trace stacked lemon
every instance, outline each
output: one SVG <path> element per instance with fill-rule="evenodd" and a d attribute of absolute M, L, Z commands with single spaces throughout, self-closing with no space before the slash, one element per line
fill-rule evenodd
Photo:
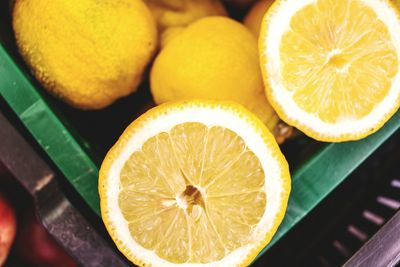
<path fill-rule="evenodd" d="M 247 266 L 271 239 L 283 219 L 290 191 L 290 177 L 287 163 L 278 146 L 289 134 L 291 128 L 279 120 L 299 129 L 314 139 L 337 142 L 360 139 L 378 130 L 400 107 L 400 15 L 393 2 L 386 0 L 264 0 L 256 2 L 245 17 L 243 24 L 229 17 L 223 3 L 215 0 L 106 1 L 84 0 L 16 0 L 13 24 L 19 49 L 36 76 L 49 91 L 74 106 L 85 109 L 101 108 L 134 91 L 143 79 L 149 78 L 151 92 L 157 106 L 130 124 L 104 159 L 99 176 L 99 187 L 102 217 L 108 231 L 122 253 L 134 263 L 144 266 Z M 151 64 L 148 78 L 145 69 Z"/>
<path fill-rule="evenodd" d="M 119 98 L 136 91 L 142 79 L 147 65 L 155 53 L 157 44 L 157 36 L 156 25 L 146 5 L 142 1 L 121 0 L 117 1 L 71 0 L 66 1 L 60 0 L 20 0 L 15 3 L 13 14 L 13 26 L 20 52 L 32 69 L 35 75 L 48 91 L 75 107 L 83 109 L 97 109 L 106 107 Z"/>
<path fill-rule="evenodd" d="M 259 64 L 256 38 L 240 23 L 225 17 L 209 17 L 200 20 L 190 25 L 164 47 L 158 55 L 152 67 L 150 78 L 152 94 L 156 103 L 161 104 L 169 101 L 193 99 L 230 100 L 242 104 L 255 114 L 272 130 L 276 125 L 278 118 L 266 98 Z"/>

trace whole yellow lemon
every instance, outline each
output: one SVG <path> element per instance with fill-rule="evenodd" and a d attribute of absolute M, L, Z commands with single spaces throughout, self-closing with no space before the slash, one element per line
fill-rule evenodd
<path fill-rule="evenodd" d="M 255 114 L 272 130 L 278 122 L 278 117 L 268 102 L 264 93 L 264 88 L 259 65 L 257 42 L 252 33 L 243 25 L 231 19 L 224 17 L 208 17 L 199 20 L 188 26 L 165 46 L 158 55 L 152 67 L 150 78 L 152 94 L 156 103 L 160 104 L 168 101 L 186 99 L 194 99 L 230 100 L 242 104 Z"/>
<path fill-rule="evenodd" d="M 73 106 L 84 109 L 97 109 L 102 108 L 110 104 L 120 97 L 128 95 L 136 90 L 142 78 L 146 66 L 152 58 L 157 45 L 157 34 L 156 25 L 148 8 L 142 1 L 131 0 L 17 0 L 13 12 L 13 26 L 19 51 L 33 71 L 36 77 L 44 86 L 50 92 Z"/>

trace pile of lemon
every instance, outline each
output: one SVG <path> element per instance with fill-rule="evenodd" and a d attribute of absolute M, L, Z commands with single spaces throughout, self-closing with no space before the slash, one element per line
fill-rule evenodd
<path fill-rule="evenodd" d="M 99 184 L 102 216 L 106 227 L 121 252 L 134 263 L 144 266 L 247 266 L 270 240 L 284 217 L 290 190 L 290 177 L 288 165 L 277 144 L 289 136 L 293 126 L 316 140 L 338 142 L 361 139 L 377 131 L 400 107 L 400 14 L 396 6 L 399 2 L 387 0 L 276 0 L 246 1 L 188 0 L 16 0 L 13 12 L 13 25 L 19 50 L 36 77 L 49 92 L 73 106 L 82 109 L 100 109 L 135 91 L 144 80 L 149 80 L 151 93 L 157 106 L 141 116 L 130 125 L 107 155 L 100 169 Z M 236 19 L 230 18 L 227 10 L 234 11 Z M 238 14 L 245 13 L 240 22 Z"/>

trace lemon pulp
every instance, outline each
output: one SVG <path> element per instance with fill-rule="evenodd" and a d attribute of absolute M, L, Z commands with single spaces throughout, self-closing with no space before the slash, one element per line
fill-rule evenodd
<path fill-rule="evenodd" d="M 291 93 L 296 104 L 310 114 L 314 114 L 324 122 L 333 123 L 348 119 L 359 119 L 370 113 L 377 104 L 381 102 L 390 90 L 399 67 L 397 54 L 386 25 L 379 19 L 371 7 L 358 0 L 345 0 L 341 1 L 319 0 L 304 7 L 291 18 L 289 30 L 283 34 L 280 50 L 281 66 L 281 73 L 287 89 Z"/>
<path fill-rule="evenodd" d="M 175 263 L 206 263 L 219 260 L 236 249 L 252 242 L 252 232 L 264 213 L 266 206 L 266 197 L 264 185 L 265 175 L 259 159 L 246 145 L 241 137 L 229 129 L 218 126 L 209 127 L 201 123 L 187 122 L 175 126 L 168 132 L 162 132 L 148 139 L 139 151 L 135 151 L 125 163 L 120 174 L 120 192 L 118 198 L 119 206 L 133 238 L 144 248 L 154 251 L 158 256 Z"/>

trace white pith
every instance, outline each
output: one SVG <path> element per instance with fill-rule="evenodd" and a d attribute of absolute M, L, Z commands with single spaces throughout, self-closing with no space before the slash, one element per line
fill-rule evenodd
<path fill-rule="evenodd" d="M 278 158 L 272 153 L 273 149 L 269 147 L 265 142 L 256 128 L 243 117 L 239 117 L 231 111 L 213 107 L 186 106 L 183 113 L 181 108 L 171 109 L 155 118 L 150 118 L 143 126 L 140 130 L 130 136 L 128 142 L 119 155 L 114 161 L 109 170 L 106 187 L 107 187 L 107 215 L 116 236 L 129 251 L 132 251 L 139 260 L 146 263 L 150 263 L 155 266 L 235 266 L 249 256 L 250 252 L 259 246 L 273 226 L 276 217 L 281 211 L 282 198 L 287 197 L 288 192 L 284 192 L 284 186 L 282 176 L 285 170 L 282 170 Z M 197 122 L 202 123 L 208 126 L 219 126 L 230 129 L 240 136 L 245 142 L 247 146 L 259 159 L 266 175 L 264 188 L 266 193 L 267 201 L 265 212 L 252 235 L 253 241 L 250 245 L 239 248 L 227 255 L 220 261 L 204 264 L 185 263 L 181 264 L 175 264 L 167 261 L 161 258 L 154 252 L 141 247 L 132 237 L 130 233 L 126 222 L 118 206 L 118 197 L 120 185 L 120 179 L 119 175 L 124 164 L 131 154 L 140 149 L 145 141 L 161 132 L 167 132 L 176 125 L 186 122 Z"/>
<path fill-rule="evenodd" d="M 271 86 L 272 97 L 279 105 L 287 117 L 312 130 L 326 136 L 334 136 L 353 135 L 359 133 L 366 132 L 376 127 L 393 109 L 397 105 L 400 94 L 400 76 L 398 72 L 386 97 L 367 115 L 360 119 L 343 118 L 339 121 L 335 123 L 328 123 L 323 121 L 318 117 L 303 110 L 295 103 L 292 97 L 293 93 L 286 89 L 282 81 L 280 61 L 280 43 L 283 35 L 289 27 L 290 21 L 294 14 L 307 5 L 312 4 L 317 2 L 317 0 L 282 0 L 274 11 L 270 16 L 265 16 L 264 19 L 270 19 L 266 28 L 266 37 L 263 41 L 262 46 L 264 48 L 262 56 L 266 58 L 264 69 L 266 70 L 267 78 Z M 359 0 L 363 3 L 371 7 L 376 12 L 377 16 L 387 27 L 392 39 L 392 42 L 397 52 L 398 58 L 400 58 L 400 23 L 396 13 L 390 5 L 388 5 L 389 0 Z"/>

